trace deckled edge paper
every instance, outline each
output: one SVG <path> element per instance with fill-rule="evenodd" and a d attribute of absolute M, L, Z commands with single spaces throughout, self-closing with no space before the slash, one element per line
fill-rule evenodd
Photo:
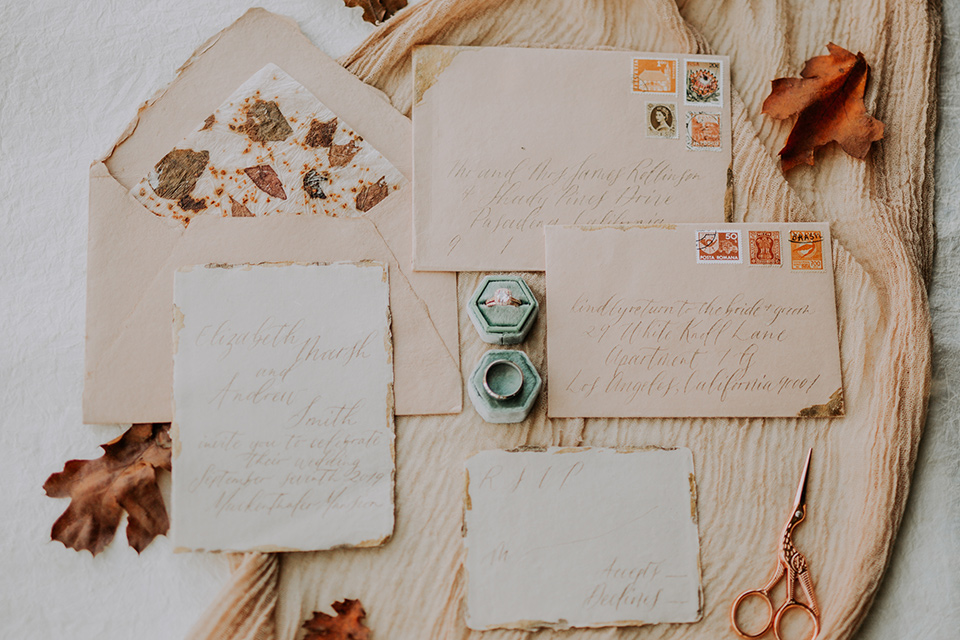
<path fill-rule="evenodd" d="M 394 525 L 395 437 L 394 431 L 388 269 L 383 263 L 370 262 L 321 264 L 212 265 L 182 268 L 176 275 L 174 318 L 175 381 L 174 466 L 172 493 L 172 536 L 176 550 L 286 551 L 378 546 L 390 538 Z"/>
<path fill-rule="evenodd" d="M 467 461 L 464 524 L 468 586 L 466 599 L 467 626 L 473 630 L 554 628 L 559 629 L 698 622 L 703 608 L 693 453 L 688 449 L 553 448 L 479 452 Z M 646 527 L 647 515 L 660 510 L 659 518 Z"/>

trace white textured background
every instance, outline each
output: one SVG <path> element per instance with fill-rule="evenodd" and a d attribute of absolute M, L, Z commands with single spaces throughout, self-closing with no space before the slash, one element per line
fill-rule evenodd
<path fill-rule="evenodd" d="M 214 555 L 172 554 L 168 539 L 159 537 L 140 557 L 126 545 L 122 527 L 115 542 L 96 559 L 49 541 L 49 528 L 68 503 L 44 497 L 42 482 L 68 459 L 98 457 L 98 445 L 122 433 L 121 427 L 85 427 L 81 420 L 88 164 L 105 153 L 145 100 L 171 80 L 196 47 L 255 5 L 293 17 L 320 48 L 336 58 L 352 48 L 374 28 L 360 20 L 360 9 L 344 9 L 341 0 L 150 0 L 0 0 L 0 640 L 180 639 L 227 578 L 226 561 Z M 944 9 L 940 120 L 937 155 L 937 217 L 939 240 L 931 302 L 934 318 L 934 384 L 929 417 L 896 554 L 872 611 L 856 640 L 949 639 L 960 637 L 960 289 L 960 48 L 960 1 L 949 1 Z"/>

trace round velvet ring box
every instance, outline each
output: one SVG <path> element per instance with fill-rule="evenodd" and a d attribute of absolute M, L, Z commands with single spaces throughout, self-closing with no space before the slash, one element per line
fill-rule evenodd
<path fill-rule="evenodd" d="M 531 290 L 522 277 L 511 275 L 491 275 L 484 278 L 469 300 L 467 312 L 482 340 L 492 344 L 509 345 L 521 343 L 530 331 L 538 314 L 539 306 Z"/>
<path fill-rule="evenodd" d="M 541 389 L 542 383 L 541 377 L 527 355 L 523 351 L 511 350 L 491 350 L 484 353 L 474 368 L 467 382 L 468 396 L 478 413 L 486 422 L 503 424 L 520 422 L 527 418 Z"/>

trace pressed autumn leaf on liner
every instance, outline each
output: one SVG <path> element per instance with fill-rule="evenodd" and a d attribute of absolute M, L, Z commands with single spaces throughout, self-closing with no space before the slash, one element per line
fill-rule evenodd
<path fill-rule="evenodd" d="M 866 113 L 863 97 L 869 74 L 869 68 L 862 53 L 854 54 L 834 44 L 828 43 L 829 55 L 817 56 L 808 60 L 800 74 L 802 78 L 779 78 L 772 81 L 772 90 L 762 106 L 762 113 L 779 120 L 798 116 L 785 145 L 780 152 L 782 170 L 785 172 L 800 164 L 814 165 L 814 151 L 831 142 L 837 142 L 845 152 L 862 160 L 866 156 L 872 143 L 883 138 L 884 124 Z"/>
<path fill-rule="evenodd" d="M 78 551 L 86 549 L 95 555 L 104 549 L 114 537 L 123 512 L 128 513 L 127 536 L 129 544 L 139 553 L 158 535 L 165 534 L 169 527 L 169 519 L 156 479 L 156 469 L 171 470 L 171 439 L 169 435 L 169 423 L 134 424 L 120 437 L 102 446 L 105 454 L 96 460 L 71 460 L 66 463 L 62 472 L 52 474 L 43 485 L 48 497 L 71 497 L 71 504 L 53 525 L 51 537 Z"/>
<path fill-rule="evenodd" d="M 308 631 L 303 640 L 370 640 L 370 630 L 361 622 L 365 617 L 365 612 L 359 600 L 346 599 L 332 604 L 337 615 L 333 616 L 320 612 L 315 612 L 312 618 L 304 623 L 303 628 Z"/>

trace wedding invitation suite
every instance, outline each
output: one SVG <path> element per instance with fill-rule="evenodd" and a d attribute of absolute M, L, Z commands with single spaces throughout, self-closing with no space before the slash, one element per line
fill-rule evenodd
<path fill-rule="evenodd" d="M 469 459 L 465 517 L 467 588 L 467 625 L 472 629 L 510 628 L 515 629 L 621 626 L 699 621 L 702 614 L 699 561 L 699 545 L 693 459 L 690 449 L 621 450 L 582 448 L 553 448 L 542 451 L 482 451 Z"/>
<path fill-rule="evenodd" d="M 392 403 L 392 356 L 387 269 L 382 263 L 307 264 L 214 265 L 180 269 L 175 278 L 174 451 L 172 494 L 172 538 L 178 549 L 251 551 L 313 550 L 382 544 L 392 534 L 394 521 L 394 437 Z"/>
<path fill-rule="evenodd" d="M 558 417 L 832 417 L 844 414 L 830 231 L 827 223 L 759 224 L 688 224 L 624 227 L 551 227 L 546 230 L 548 337 L 549 416 Z"/>
<path fill-rule="evenodd" d="M 728 170 L 731 162 L 729 60 L 722 56 L 530 48 L 421 46 L 414 49 L 414 267 L 427 271 L 544 270 L 544 227 L 553 224 L 628 224 L 674 222 L 723 222 L 727 205 Z"/>

